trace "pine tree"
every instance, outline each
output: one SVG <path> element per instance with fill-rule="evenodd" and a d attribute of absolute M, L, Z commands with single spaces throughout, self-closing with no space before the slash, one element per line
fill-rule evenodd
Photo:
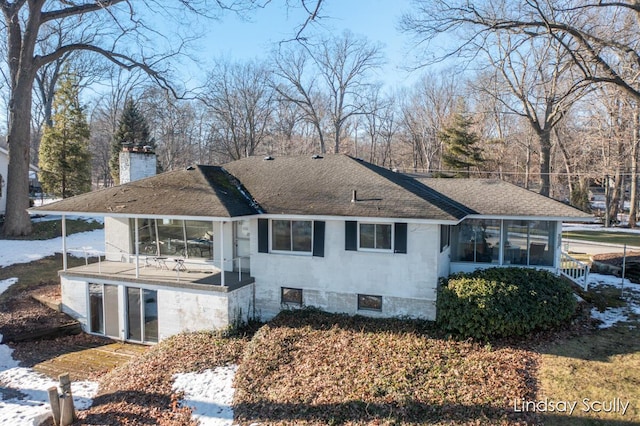
<path fill-rule="evenodd" d="M 155 151 L 155 141 L 150 135 L 149 127 L 144 116 L 138 109 L 133 100 L 129 99 L 126 102 L 118 124 L 118 128 L 115 132 L 111 147 L 110 170 L 115 183 L 119 184 L 119 156 L 124 146 L 135 149 L 139 149 L 148 146 Z"/>
<path fill-rule="evenodd" d="M 447 169 L 461 172 L 456 175 L 469 177 L 469 172 L 471 167 L 479 165 L 484 161 L 481 154 L 481 150 L 477 145 L 479 138 L 476 133 L 470 131 L 474 121 L 465 117 L 462 112 L 455 112 L 452 124 L 437 134 L 444 144 L 445 150 L 442 156 L 442 162 Z"/>
<path fill-rule="evenodd" d="M 87 192 L 91 190 L 91 154 L 89 148 L 90 130 L 82 107 L 79 100 L 79 89 L 76 77 L 70 74 L 67 69 L 61 78 L 54 99 L 53 108 L 54 112 L 52 117 L 53 125 L 44 129 L 39 151 L 40 180 L 44 192 L 65 198 Z"/>

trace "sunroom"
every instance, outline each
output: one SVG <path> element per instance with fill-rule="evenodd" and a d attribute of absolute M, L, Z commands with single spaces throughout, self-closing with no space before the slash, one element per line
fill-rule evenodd
<path fill-rule="evenodd" d="M 540 268 L 556 268 L 559 261 L 559 249 L 561 222 L 540 220 L 481 218 L 465 219 L 457 225 L 450 227 L 450 269 L 451 273 L 460 272 L 466 272 L 481 268 L 500 266 L 526 266 Z"/>

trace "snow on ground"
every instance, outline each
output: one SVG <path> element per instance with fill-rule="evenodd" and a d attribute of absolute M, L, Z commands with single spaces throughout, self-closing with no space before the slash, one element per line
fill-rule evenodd
<path fill-rule="evenodd" d="M 192 417 L 197 420 L 203 426 L 224 426 L 233 424 L 233 413 L 232 404 L 234 393 L 232 385 L 237 368 L 236 364 L 207 370 L 201 373 L 183 373 L 174 375 L 173 392 L 184 392 L 183 404 L 193 409 Z"/>
<path fill-rule="evenodd" d="M 48 388 L 58 385 L 53 380 L 29 368 L 19 367 L 19 363 L 12 357 L 12 350 L 6 345 L 0 345 L 0 424 L 16 426 L 37 426 L 50 416 L 50 406 L 48 402 Z M 98 383 L 89 381 L 72 382 L 72 391 L 75 408 L 80 409 L 86 409 L 91 405 L 91 401 L 97 391 Z M 9 279 L 0 281 L 0 294 L 10 286 L 17 282 L 16 278 Z M 1 246 L 4 241 L 0 241 Z"/>
<path fill-rule="evenodd" d="M 0 240 L 0 267 L 5 267 L 13 264 L 22 263 L 26 263 L 44 258 L 58 252 L 62 252 L 62 237 L 46 240 Z M 94 251 L 104 252 L 104 229 L 100 229 L 92 231 L 73 234 L 67 237 L 67 247 L 71 255 L 83 256 L 83 248 Z"/>
<path fill-rule="evenodd" d="M 640 284 L 632 283 L 626 278 L 622 284 L 622 279 L 612 275 L 590 274 L 588 280 L 589 290 L 599 286 L 613 286 L 621 289 L 623 297 L 627 302 L 627 305 L 621 307 L 609 308 L 602 312 L 598 311 L 595 307 L 591 311 L 591 316 L 596 319 L 602 321 L 598 328 L 608 328 L 620 322 L 626 322 L 630 320 L 630 315 L 640 315 Z"/>
<path fill-rule="evenodd" d="M 25 426 L 38 425 L 50 415 L 47 389 L 58 384 L 54 381 L 28 368 L 22 368 L 11 356 L 12 351 L 7 345 L 0 345 L 0 425 Z M 176 374 L 174 386 L 175 391 L 183 391 L 185 396 L 183 403 L 193 408 L 193 416 L 204 426 L 214 426 L 231 425 L 233 421 L 233 411 L 231 406 L 233 398 L 232 384 L 237 366 L 221 367 L 201 373 Z M 41 241 L 19 240 L 0 240 L 0 268 L 17 263 L 27 263 L 62 251 L 62 238 Z M 81 249 L 72 253 L 81 257 L 84 251 L 104 252 L 104 230 L 97 230 L 88 232 L 75 234 L 67 237 L 67 249 Z M 72 382 L 72 391 L 76 408 L 85 409 L 89 407 L 98 387 L 96 382 Z M 16 277 L 6 280 L 0 280 L 0 294 L 17 281 Z M 59 218 L 47 216 L 40 220 L 54 220 Z"/>

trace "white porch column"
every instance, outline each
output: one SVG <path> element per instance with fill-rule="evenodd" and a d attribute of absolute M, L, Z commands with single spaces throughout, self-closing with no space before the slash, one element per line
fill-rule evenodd
<path fill-rule="evenodd" d="M 63 260 L 63 270 L 66 271 L 67 269 L 67 251 L 66 230 L 66 217 L 63 213 L 61 223 L 62 242 Z"/>
<path fill-rule="evenodd" d="M 136 278 L 139 278 L 139 232 L 138 219 L 137 216 L 134 220 L 134 228 L 135 226 L 134 233 L 135 237 L 134 238 L 135 249 L 136 263 L 136 272 L 135 274 Z"/>
<path fill-rule="evenodd" d="M 220 220 L 219 225 L 220 223 L 219 229 L 220 227 L 220 248 L 221 270 L 222 268 L 221 277 L 221 286 L 225 287 L 225 267 L 224 246 L 224 222 Z"/>

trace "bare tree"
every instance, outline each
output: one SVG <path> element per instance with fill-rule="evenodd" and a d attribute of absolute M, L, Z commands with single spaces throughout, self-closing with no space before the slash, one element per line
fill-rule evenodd
<path fill-rule="evenodd" d="M 282 47 L 274 56 L 274 77 L 273 86 L 277 94 L 279 102 L 291 103 L 299 109 L 302 120 L 312 125 L 317 133 L 321 153 L 326 153 L 325 138 L 325 121 L 328 109 L 328 103 L 320 88 L 317 75 L 312 69 L 313 63 L 302 45 Z"/>
<path fill-rule="evenodd" d="M 32 100 L 34 80 L 38 70 L 74 51 L 85 51 L 97 54 L 126 69 L 142 68 L 157 84 L 170 89 L 167 60 L 180 54 L 186 38 L 177 39 L 179 46 L 171 52 L 155 48 L 154 38 L 162 37 L 159 32 L 146 25 L 136 11 L 149 10 L 156 18 L 161 14 L 180 20 L 190 21 L 184 14 L 194 14 L 211 17 L 222 8 L 252 9 L 260 5 L 252 1 L 229 2 L 208 0 L 181 0 L 175 3 L 152 0 L 143 1 L 121 0 L 88 0 L 75 2 L 48 0 L 0 0 L 0 4 L 5 24 L 2 28 L 7 45 L 8 76 L 10 81 L 8 142 L 10 155 L 7 191 L 7 210 L 3 231 L 5 235 L 25 235 L 31 231 L 31 223 L 26 210 L 29 204 L 28 194 L 29 150 Z M 51 48 L 44 51 L 37 51 L 38 42 L 48 34 L 47 29 L 54 24 L 64 29 L 64 34 L 68 36 L 60 46 L 53 42 Z M 322 0 L 317 0 L 316 8 L 309 8 L 309 17 L 300 30 L 316 18 Z M 148 52 L 163 51 L 159 54 L 148 55 Z M 134 53 L 135 46 L 140 48 L 139 53 Z"/>
<path fill-rule="evenodd" d="M 441 144 L 437 136 L 447 118 L 452 112 L 455 106 L 456 99 L 462 95 L 455 78 L 455 74 L 444 72 L 440 74 L 425 74 L 419 82 L 401 96 L 399 105 L 401 118 L 402 137 L 412 150 L 411 168 L 415 170 L 422 169 L 429 172 L 436 170 L 440 167 Z"/>
<path fill-rule="evenodd" d="M 322 39 L 316 45 L 310 42 L 290 48 L 283 49 L 277 53 L 275 61 L 276 89 L 281 98 L 297 105 L 304 113 L 307 120 L 315 126 L 320 140 L 320 149 L 322 153 L 326 152 L 324 122 L 326 112 L 334 142 L 333 152 L 338 153 L 345 126 L 351 117 L 365 112 L 363 94 L 372 83 L 370 75 L 383 64 L 380 46 L 370 44 L 366 39 L 357 37 L 347 31 L 340 36 Z"/>
<path fill-rule="evenodd" d="M 218 152 L 223 153 L 233 160 L 253 155 L 258 147 L 268 136 L 272 122 L 272 113 L 274 106 L 270 72 L 265 65 L 256 62 L 238 63 L 231 63 L 219 60 L 214 71 L 210 74 L 207 93 L 202 98 L 208 107 L 213 121 L 212 126 L 218 130 L 216 139 Z"/>
<path fill-rule="evenodd" d="M 330 114 L 334 139 L 334 153 L 338 153 L 340 149 L 340 142 L 343 135 L 343 129 L 346 123 L 353 115 L 365 113 L 365 99 L 363 95 L 373 83 L 370 79 L 371 73 L 380 67 L 383 63 L 380 47 L 369 43 L 366 39 L 357 37 L 347 31 L 341 36 L 323 40 L 318 47 L 310 49 L 310 53 L 325 84 L 326 89 L 329 96 Z"/>

